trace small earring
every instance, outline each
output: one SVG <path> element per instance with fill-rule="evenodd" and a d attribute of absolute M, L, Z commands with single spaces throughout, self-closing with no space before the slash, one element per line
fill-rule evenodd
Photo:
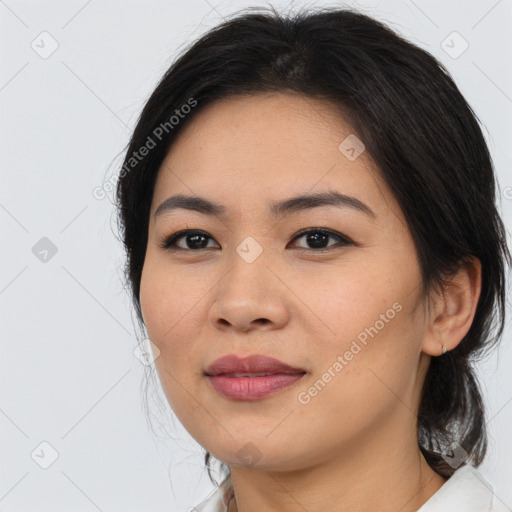
<path fill-rule="evenodd" d="M 442 350 L 442 354 L 444 355 L 447 351 L 447 350 L 444 345 L 443 343 Z"/>

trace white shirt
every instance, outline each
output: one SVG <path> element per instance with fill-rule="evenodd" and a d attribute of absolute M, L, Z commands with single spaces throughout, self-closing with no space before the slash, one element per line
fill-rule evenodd
<path fill-rule="evenodd" d="M 477 469 L 469 465 L 465 465 L 458 468 L 445 483 L 417 512 L 512 512 L 511 508 L 507 507 L 493 492 L 492 488 L 484 479 Z M 222 495 L 227 491 L 230 484 L 229 477 L 226 477 L 210 494 L 207 498 L 191 509 L 189 507 L 189 512 L 228 512 Z"/>

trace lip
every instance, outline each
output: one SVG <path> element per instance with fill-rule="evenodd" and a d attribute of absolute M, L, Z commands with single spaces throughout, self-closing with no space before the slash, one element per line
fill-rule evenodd
<path fill-rule="evenodd" d="M 274 358 L 263 355 L 252 355 L 244 357 L 240 357 L 234 354 L 230 354 L 222 357 L 214 361 L 205 371 L 207 375 L 212 376 L 229 373 L 260 373 L 262 372 L 276 374 L 290 374 L 305 373 L 305 369 L 296 368 L 286 364 Z"/>
<path fill-rule="evenodd" d="M 254 355 L 242 357 L 233 354 L 219 358 L 206 369 L 205 374 L 215 390 L 227 398 L 238 400 L 257 400 L 262 399 L 290 386 L 300 380 L 307 372 L 303 369 L 293 367 L 274 358 L 262 355 Z M 268 373 L 268 376 L 236 376 L 227 374 L 245 373 L 250 374 Z"/>

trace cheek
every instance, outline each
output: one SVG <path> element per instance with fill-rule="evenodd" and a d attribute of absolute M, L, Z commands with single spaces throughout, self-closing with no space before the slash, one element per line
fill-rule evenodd
<path fill-rule="evenodd" d="M 142 271 L 140 293 L 141 309 L 149 338 L 160 349 L 160 355 L 155 361 L 155 366 L 168 401 L 172 409 L 180 412 L 180 419 L 187 428 L 192 428 L 197 419 L 195 415 L 202 415 L 197 402 L 190 397 L 194 394 L 199 369 L 198 356 L 200 338 L 196 330 L 198 324 L 194 321 L 202 305 L 201 298 L 207 290 L 199 289 L 205 286 L 204 281 L 193 279 L 191 285 L 180 271 L 169 271 L 169 266 L 147 258 Z"/>
<path fill-rule="evenodd" d="M 191 279 L 176 267 L 172 268 L 160 262 L 149 259 L 145 262 L 141 278 L 140 301 L 144 320 L 149 336 L 163 351 L 169 343 L 186 343 L 190 335 L 191 326 L 195 325 L 194 319 L 202 307 L 204 298 L 208 291 L 207 283 L 200 279 Z"/>
<path fill-rule="evenodd" d="M 316 432 L 321 431 L 328 445 L 330 441 L 356 439 L 374 425 L 379 424 L 401 409 L 405 411 L 414 410 L 414 391 L 417 365 L 416 352 L 412 342 L 409 347 L 405 347 L 411 340 L 410 322 L 404 318 L 404 310 L 400 310 L 384 327 L 373 319 L 374 315 L 366 316 L 357 327 L 355 322 L 350 328 L 354 335 L 343 335 L 334 342 L 323 340 L 324 345 L 316 361 L 315 372 L 304 386 L 299 389 L 296 397 L 301 417 L 306 419 L 310 431 Z M 340 333 L 344 328 L 343 321 L 339 327 Z"/>
<path fill-rule="evenodd" d="M 364 343 L 365 339 L 371 339 L 371 333 L 376 334 L 388 330 L 390 325 L 396 323 L 401 314 L 398 310 L 402 310 L 404 305 L 402 303 L 407 285 L 402 278 L 392 280 L 388 276 L 393 275 L 388 266 L 382 265 L 386 270 L 380 271 L 374 260 L 366 264 L 362 260 L 335 270 L 331 268 L 316 273 L 303 282 L 302 293 L 306 306 L 316 313 L 325 327 L 321 344 L 335 350 L 343 348 L 359 335 L 359 340 Z"/>
<path fill-rule="evenodd" d="M 339 276 L 322 287 L 322 292 L 315 303 L 315 310 L 320 312 L 321 319 L 329 326 L 330 333 L 319 338 L 315 346 L 316 361 L 315 378 L 320 380 L 317 391 L 311 390 L 319 396 L 318 405 L 325 401 L 324 406 L 337 402 L 345 407 L 339 412 L 342 416 L 346 407 L 356 407 L 362 411 L 368 409 L 379 410 L 388 399 L 395 400 L 393 392 L 400 396 L 408 395 L 414 383 L 421 343 L 421 324 L 415 320 L 415 306 L 419 291 L 417 286 L 418 276 L 414 264 L 403 270 L 396 268 L 396 263 L 389 262 L 379 268 L 386 268 L 385 274 L 376 266 L 356 269 L 333 274 Z"/>

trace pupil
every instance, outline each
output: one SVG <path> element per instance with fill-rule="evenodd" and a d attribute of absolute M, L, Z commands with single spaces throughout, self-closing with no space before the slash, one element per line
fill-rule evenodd
<path fill-rule="evenodd" d="M 324 241 L 328 238 L 328 235 L 324 233 L 316 232 L 317 233 L 307 235 L 308 244 L 312 242 L 313 246 L 318 247 L 318 242 L 320 242 L 320 247 Z M 321 240 L 318 239 L 321 237 Z"/>
<path fill-rule="evenodd" d="M 205 236 L 200 234 L 196 234 L 194 235 L 189 235 L 189 240 L 192 240 L 192 246 L 196 248 L 203 248 L 202 246 L 200 247 L 196 244 L 195 243 L 198 239 L 203 238 L 204 241 L 205 237 Z"/>

